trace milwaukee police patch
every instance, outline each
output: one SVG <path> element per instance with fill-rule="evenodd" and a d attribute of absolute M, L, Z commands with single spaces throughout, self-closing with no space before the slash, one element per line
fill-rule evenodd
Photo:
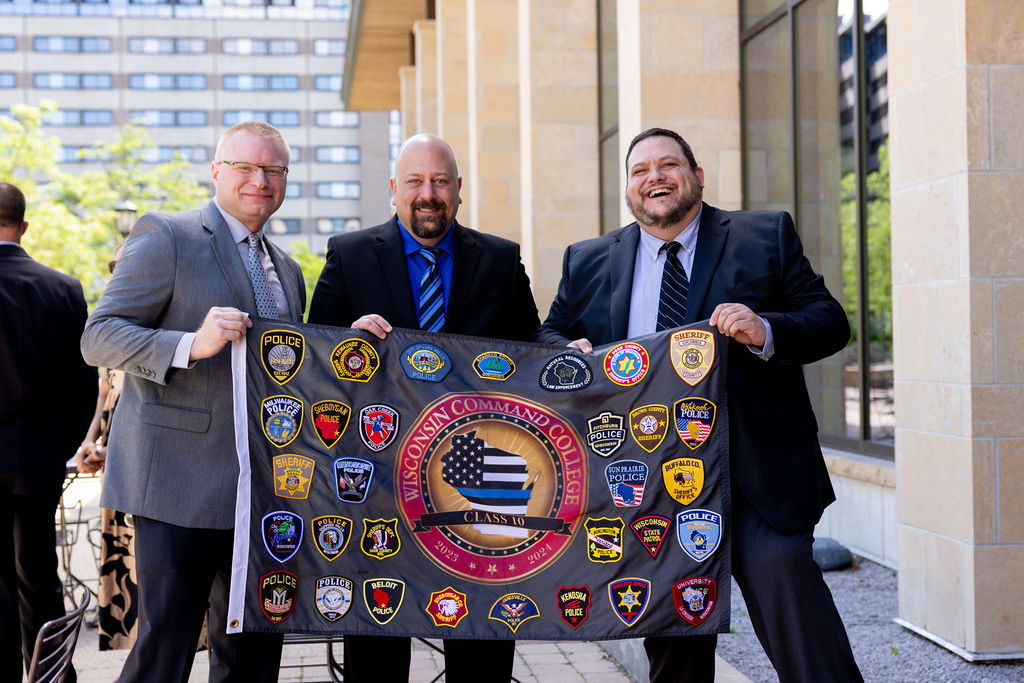
<path fill-rule="evenodd" d="M 425 609 L 426 613 L 430 616 L 436 626 L 446 626 L 454 629 L 463 618 L 468 614 L 467 595 L 456 590 L 449 586 L 440 591 L 432 592 L 429 600 Z"/>
<path fill-rule="evenodd" d="M 648 354 L 645 348 L 632 342 L 625 342 L 612 347 L 604 356 L 603 367 L 606 375 L 610 381 L 621 386 L 631 386 L 636 384 L 644 378 L 650 365 Z"/>
<path fill-rule="evenodd" d="M 541 388 L 553 392 L 575 391 L 588 387 L 594 378 L 590 367 L 585 360 L 575 354 L 560 354 L 549 361 L 540 374 L 539 381 Z"/>
<path fill-rule="evenodd" d="M 379 366 L 379 356 L 371 344 L 359 338 L 351 338 L 342 342 L 335 347 L 331 355 L 331 363 L 336 375 L 339 379 L 363 382 L 368 382 Z"/>
<path fill-rule="evenodd" d="M 628 627 L 633 626 L 643 615 L 649 603 L 651 587 L 651 581 L 640 578 L 632 577 L 614 581 L 608 584 L 608 596 L 612 609 L 621 621 Z"/>
<path fill-rule="evenodd" d="M 261 411 L 262 417 L 261 422 L 264 434 L 269 441 L 279 448 L 289 445 L 297 436 L 301 427 L 303 406 L 302 402 L 293 397 L 284 395 L 270 396 L 263 400 Z"/>
<path fill-rule="evenodd" d="M 483 379 L 499 381 L 505 381 L 515 373 L 516 367 L 512 359 L 508 356 L 502 353 L 495 351 L 483 353 L 475 358 L 473 365 L 474 370 L 479 377 Z"/>
<path fill-rule="evenodd" d="M 560 616 L 565 623 L 575 630 L 587 619 L 592 597 L 592 593 L 587 585 L 569 587 L 561 586 L 556 595 L 556 603 Z"/>
<path fill-rule="evenodd" d="M 285 620 L 294 610 L 298 580 L 297 576 L 291 572 L 283 570 L 276 570 L 263 575 L 260 580 L 259 594 L 261 611 L 271 623 L 277 624 Z"/>
<path fill-rule="evenodd" d="M 707 399 L 691 397 L 674 402 L 673 410 L 674 424 L 681 439 L 691 450 L 695 449 L 705 442 L 713 429 L 716 412 L 716 405 Z"/>
<path fill-rule="evenodd" d="M 687 555 L 698 562 L 705 560 L 718 548 L 722 533 L 722 517 L 718 512 L 702 509 L 695 509 L 678 513 L 676 517 L 677 535 L 680 546 Z"/>
<path fill-rule="evenodd" d="M 642 502 L 649 471 L 648 464 L 635 460 L 621 460 L 609 464 L 604 470 L 612 499 L 617 507 L 632 507 L 639 506 Z"/>
<path fill-rule="evenodd" d="M 704 483 L 704 466 L 703 461 L 697 458 L 675 458 L 662 464 L 663 481 L 669 495 L 678 502 L 684 505 L 692 503 L 702 491 Z"/>
<path fill-rule="evenodd" d="M 487 618 L 505 623 L 514 634 L 520 625 L 530 619 L 540 616 L 540 611 L 533 599 L 522 593 L 508 593 L 499 598 L 492 607 Z"/>
<path fill-rule="evenodd" d="M 363 525 L 364 529 L 361 541 L 361 549 L 363 553 L 378 560 L 382 560 L 398 553 L 401 548 L 401 539 L 397 530 L 398 518 L 382 519 L 363 519 Z"/>
<path fill-rule="evenodd" d="M 441 348 L 432 344 L 424 343 L 419 343 L 408 346 L 402 353 L 401 367 L 409 379 L 440 383 L 451 370 L 452 362 L 448 354 Z"/>
<path fill-rule="evenodd" d="M 635 442 L 644 450 L 651 453 L 660 446 L 668 432 L 668 406 L 657 404 L 650 404 L 633 409 L 629 414 L 629 425 L 631 434 Z"/>
<path fill-rule="evenodd" d="M 674 369 L 679 377 L 691 387 L 696 385 L 706 377 L 714 362 L 715 356 L 715 334 L 709 331 L 693 329 L 683 329 L 671 334 L 670 340 L 670 358 Z"/>
<path fill-rule="evenodd" d="M 359 422 L 361 440 L 371 451 L 378 452 L 390 445 L 396 436 L 399 423 L 399 413 L 389 406 L 381 404 L 367 405 L 360 411 Z"/>
<path fill-rule="evenodd" d="M 622 557 L 623 535 L 624 523 L 621 518 L 594 518 L 588 517 L 585 523 L 587 535 L 587 551 L 588 557 L 592 562 L 601 563 L 618 562 Z"/>
<path fill-rule="evenodd" d="M 624 420 L 623 416 L 613 414 L 606 411 L 588 420 L 587 444 L 597 454 L 603 457 L 607 457 L 613 454 L 622 444 L 625 440 L 625 431 L 623 427 Z"/>
<path fill-rule="evenodd" d="M 339 576 L 325 576 L 317 579 L 315 587 L 315 602 L 318 612 L 327 620 L 331 622 L 336 621 L 347 614 L 352 604 L 353 583 L 349 579 Z"/>
<path fill-rule="evenodd" d="M 403 602 L 406 584 L 401 580 L 389 578 L 366 579 L 363 583 L 363 593 L 364 603 L 369 614 L 377 623 L 382 625 L 388 623 L 397 613 Z"/>
<path fill-rule="evenodd" d="M 310 482 L 315 468 L 315 461 L 309 457 L 292 454 L 284 454 L 273 457 L 274 479 L 276 483 L 274 491 L 275 495 L 279 497 L 304 500 L 308 498 Z"/>
<path fill-rule="evenodd" d="M 643 546 L 650 553 L 652 558 L 656 558 L 668 534 L 668 530 L 672 523 L 670 518 L 657 515 L 645 515 L 634 520 L 629 526 Z"/>
<path fill-rule="evenodd" d="M 351 412 L 350 406 L 337 400 L 324 400 L 311 404 L 310 409 L 310 419 L 318 437 L 325 447 L 329 449 L 335 445 L 344 433 L 349 423 Z"/>
<path fill-rule="evenodd" d="M 672 591 L 673 598 L 678 615 L 693 626 L 698 626 L 708 618 L 714 609 L 716 602 L 716 583 L 713 578 L 700 576 L 688 578 L 674 584 Z"/>
<path fill-rule="evenodd" d="M 335 485 L 338 499 L 344 502 L 359 504 L 365 501 L 370 489 L 374 474 L 375 466 L 372 462 L 359 458 L 347 457 L 335 459 L 333 464 Z"/>
<path fill-rule="evenodd" d="M 268 330 L 261 335 L 260 346 L 260 355 L 264 368 L 270 377 L 278 384 L 283 386 L 298 372 L 302 364 L 304 356 L 305 342 L 301 334 L 288 330 Z"/>
<path fill-rule="evenodd" d="M 315 546 L 322 556 L 329 561 L 333 561 L 344 552 L 351 537 L 352 519 L 335 515 L 327 515 L 311 519 L 311 532 Z"/>
<path fill-rule="evenodd" d="M 264 544 L 270 556 L 280 562 L 284 562 L 292 557 L 297 551 L 301 543 L 303 532 L 302 520 L 298 515 L 285 511 L 275 511 L 263 517 L 262 525 Z"/>

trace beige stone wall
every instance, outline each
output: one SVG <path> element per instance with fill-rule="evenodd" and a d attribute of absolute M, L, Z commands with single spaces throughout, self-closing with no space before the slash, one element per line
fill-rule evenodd
<path fill-rule="evenodd" d="M 418 98 L 416 94 L 416 66 L 406 66 L 399 69 L 398 77 L 400 82 L 402 130 L 402 139 L 404 140 L 422 131 L 418 128 Z"/>
<path fill-rule="evenodd" d="M 468 168 L 469 152 L 468 134 L 466 17 L 468 0 L 435 0 L 435 7 L 437 30 L 437 102 L 438 112 L 437 133 L 450 144 L 455 154 L 461 172 Z M 467 222 L 471 212 L 468 205 L 468 193 L 462 193 L 463 202 L 459 213 Z"/>
<path fill-rule="evenodd" d="M 438 127 L 438 58 L 436 26 L 434 20 L 422 20 L 415 22 L 413 29 L 416 75 L 415 90 L 417 102 L 417 131 L 436 134 Z"/>

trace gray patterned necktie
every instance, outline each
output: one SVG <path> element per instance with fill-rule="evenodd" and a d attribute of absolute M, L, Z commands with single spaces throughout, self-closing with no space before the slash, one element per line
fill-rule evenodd
<path fill-rule="evenodd" d="M 256 234 L 250 234 L 247 239 L 249 244 L 248 259 L 248 268 L 256 303 L 258 316 L 262 318 L 275 319 L 279 317 L 277 306 L 273 298 L 259 255 L 259 245 L 260 237 Z"/>

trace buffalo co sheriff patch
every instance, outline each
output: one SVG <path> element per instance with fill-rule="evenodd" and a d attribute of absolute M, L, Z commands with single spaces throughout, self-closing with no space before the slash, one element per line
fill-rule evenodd
<path fill-rule="evenodd" d="M 350 406 L 337 400 L 324 400 L 311 404 L 310 409 L 310 418 L 317 435 L 326 448 L 330 449 L 335 445 L 344 433 L 349 423 L 351 412 Z"/>
<path fill-rule="evenodd" d="M 273 457 L 274 479 L 276 483 L 274 491 L 275 496 L 297 500 L 304 500 L 308 498 L 310 482 L 315 468 L 315 461 L 309 457 L 293 454 L 284 454 Z"/>
<path fill-rule="evenodd" d="M 264 368 L 270 377 L 278 384 L 283 386 L 299 371 L 304 357 L 305 341 L 301 334 L 287 330 L 270 330 L 263 333 L 260 342 L 260 355 Z"/>
<path fill-rule="evenodd" d="M 261 421 L 263 432 L 267 439 L 276 446 L 280 448 L 288 445 L 296 438 L 301 428 L 303 407 L 302 402 L 293 397 L 284 395 L 270 396 L 262 401 L 261 416 Z"/>
<path fill-rule="evenodd" d="M 607 457 L 613 454 L 622 444 L 625 440 L 626 436 L 624 428 L 624 417 L 606 411 L 588 420 L 587 444 L 597 454 L 603 457 Z"/>
<path fill-rule="evenodd" d="M 282 622 L 291 614 L 294 609 L 298 583 L 298 577 L 291 572 L 283 570 L 276 570 L 263 575 L 260 580 L 259 596 L 261 609 L 266 618 L 275 625 Z"/>
<path fill-rule="evenodd" d="M 684 505 L 689 505 L 700 495 L 704 485 L 704 466 L 703 461 L 697 458 L 675 458 L 662 464 L 663 481 L 669 495 L 678 502 Z"/>
<path fill-rule="evenodd" d="M 380 364 L 379 357 L 375 349 L 370 343 L 358 338 L 352 338 L 342 342 L 336 346 L 331 355 L 331 363 L 336 375 L 339 379 L 362 382 L 368 382 L 376 371 Z"/>
<path fill-rule="evenodd" d="M 452 369 L 451 359 L 445 351 L 437 346 L 425 343 L 419 343 L 408 346 L 402 353 L 401 367 L 408 378 L 417 380 L 437 383 L 442 381 Z"/>
<path fill-rule="evenodd" d="M 353 584 L 351 580 L 340 576 L 325 576 L 317 579 L 315 587 L 315 601 L 318 611 L 322 617 L 331 622 L 337 621 L 348 613 L 352 603 Z"/>

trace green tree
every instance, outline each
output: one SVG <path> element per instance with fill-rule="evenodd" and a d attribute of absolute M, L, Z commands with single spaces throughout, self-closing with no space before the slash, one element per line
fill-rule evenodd
<path fill-rule="evenodd" d="M 324 256 L 311 251 L 304 242 L 296 241 L 291 246 L 290 254 L 300 267 L 304 278 L 306 290 L 306 316 L 308 319 L 308 310 L 312 297 L 314 288 L 324 264 Z"/>

